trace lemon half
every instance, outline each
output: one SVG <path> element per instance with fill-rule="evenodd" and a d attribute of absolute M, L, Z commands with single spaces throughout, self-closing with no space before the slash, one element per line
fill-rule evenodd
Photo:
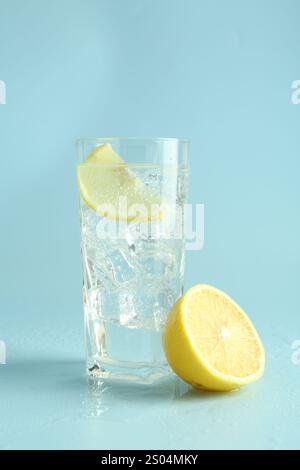
<path fill-rule="evenodd" d="M 265 352 L 257 331 L 246 314 L 229 296 L 212 286 L 199 284 L 188 290 L 174 305 L 167 319 L 163 334 L 163 341 L 165 353 L 169 363 L 176 374 L 195 387 L 218 391 L 227 391 L 232 390 L 259 379 L 263 375 L 265 364 Z"/>

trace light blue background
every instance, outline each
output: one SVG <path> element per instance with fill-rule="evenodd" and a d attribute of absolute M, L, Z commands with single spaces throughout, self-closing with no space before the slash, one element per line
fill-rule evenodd
<path fill-rule="evenodd" d="M 300 406 L 300 367 L 291 362 L 291 343 L 300 337 L 300 298 L 299 139 L 300 107 L 291 103 L 291 82 L 300 78 L 300 2 L 295 0 L 90 0 L 0 0 L 0 77 L 7 85 L 7 105 L 0 105 L 1 273 L 0 338 L 7 343 L 7 364 L 0 367 L 0 448 L 294 448 L 299 446 Z M 82 333 L 81 276 L 74 140 L 78 137 L 111 135 L 188 137 L 192 140 L 191 157 L 190 201 L 205 203 L 205 248 L 201 251 L 187 254 L 186 287 L 198 282 L 211 283 L 228 292 L 247 310 L 260 331 L 267 350 L 267 371 L 262 381 L 234 394 L 201 394 L 184 388 L 183 384 L 172 384 L 153 390 L 108 387 L 96 394 L 85 384 Z"/>

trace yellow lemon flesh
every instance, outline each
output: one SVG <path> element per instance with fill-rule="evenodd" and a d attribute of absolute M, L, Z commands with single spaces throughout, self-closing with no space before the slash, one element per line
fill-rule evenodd
<path fill-rule="evenodd" d="M 87 158 L 85 163 L 78 165 L 77 171 L 78 183 L 81 196 L 86 204 L 97 211 L 102 215 L 110 219 L 128 221 L 135 220 L 141 222 L 161 219 L 167 211 L 167 206 L 162 203 L 159 196 L 131 171 L 127 167 L 125 162 L 113 149 L 110 144 L 104 144 L 95 148 Z"/>
<path fill-rule="evenodd" d="M 191 288 L 176 302 L 168 316 L 163 334 L 164 349 L 168 362 L 176 374 L 195 387 L 218 391 L 230 391 L 257 380 L 263 375 L 265 364 L 265 352 L 261 341 L 252 323 L 246 314 L 229 296 L 212 286 L 199 284 Z"/>

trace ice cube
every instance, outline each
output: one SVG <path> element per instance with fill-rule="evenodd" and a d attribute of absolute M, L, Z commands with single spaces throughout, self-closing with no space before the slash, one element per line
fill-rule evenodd
<path fill-rule="evenodd" d="M 120 310 L 120 323 L 121 325 L 131 327 L 129 326 L 134 326 L 134 323 L 137 318 L 138 315 L 136 311 L 135 304 L 135 299 L 133 294 L 129 292 L 125 292 L 120 294 L 119 298 Z"/>
<path fill-rule="evenodd" d="M 157 299 L 154 306 L 154 314 L 155 326 L 157 330 L 161 330 L 165 322 L 168 313 L 174 304 L 176 300 L 174 294 L 170 289 L 166 288 L 165 290 L 161 290 L 158 294 Z"/>
<path fill-rule="evenodd" d="M 142 272 L 146 275 L 154 280 L 156 279 L 159 283 L 163 280 L 169 280 L 175 277 L 177 270 L 176 257 L 170 252 L 166 252 L 153 249 L 152 254 L 149 246 L 144 255 L 137 257 L 138 263 Z"/>
<path fill-rule="evenodd" d="M 102 261 L 104 269 L 108 273 L 112 280 L 118 284 L 122 284 L 130 281 L 136 278 L 138 271 L 138 267 L 134 265 L 133 261 L 130 258 L 128 253 L 121 249 L 116 249 L 108 254 Z"/>
<path fill-rule="evenodd" d="M 91 209 L 84 205 L 82 205 L 81 210 L 81 224 L 82 238 L 85 243 L 94 245 L 97 244 L 97 226 L 100 217 L 97 212 Z"/>
<path fill-rule="evenodd" d="M 129 223 L 128 223 L 124 232 L 124 238 L 125 238 L 127 242 L 129 247 L 136 243 L 137 240 L 148 240 L 149 238 L 149 226 L 148 222 L 143 222 L 133 221 Z"/>

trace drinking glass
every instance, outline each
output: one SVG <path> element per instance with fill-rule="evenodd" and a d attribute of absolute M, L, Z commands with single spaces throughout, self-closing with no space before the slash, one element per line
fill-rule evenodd
<path fill-rule="evenodd" d="M 184 207 L 186 200 L 188 169 L 189 141 L 165 138 L 149 139 L 117 138 L 98 139 L 81 139 L 77 141 L 79 160 L 77 169 L 80 198 L 81 244 L 83 274 L 83 294 L 85 337 L 88 374 L 96 377 L 122 379 L 150 383 L 164 377 L 170 373 L 162 347 L 162 331 L 167 314 L 183 291 L 185 252 L 184 229 Z"/>

